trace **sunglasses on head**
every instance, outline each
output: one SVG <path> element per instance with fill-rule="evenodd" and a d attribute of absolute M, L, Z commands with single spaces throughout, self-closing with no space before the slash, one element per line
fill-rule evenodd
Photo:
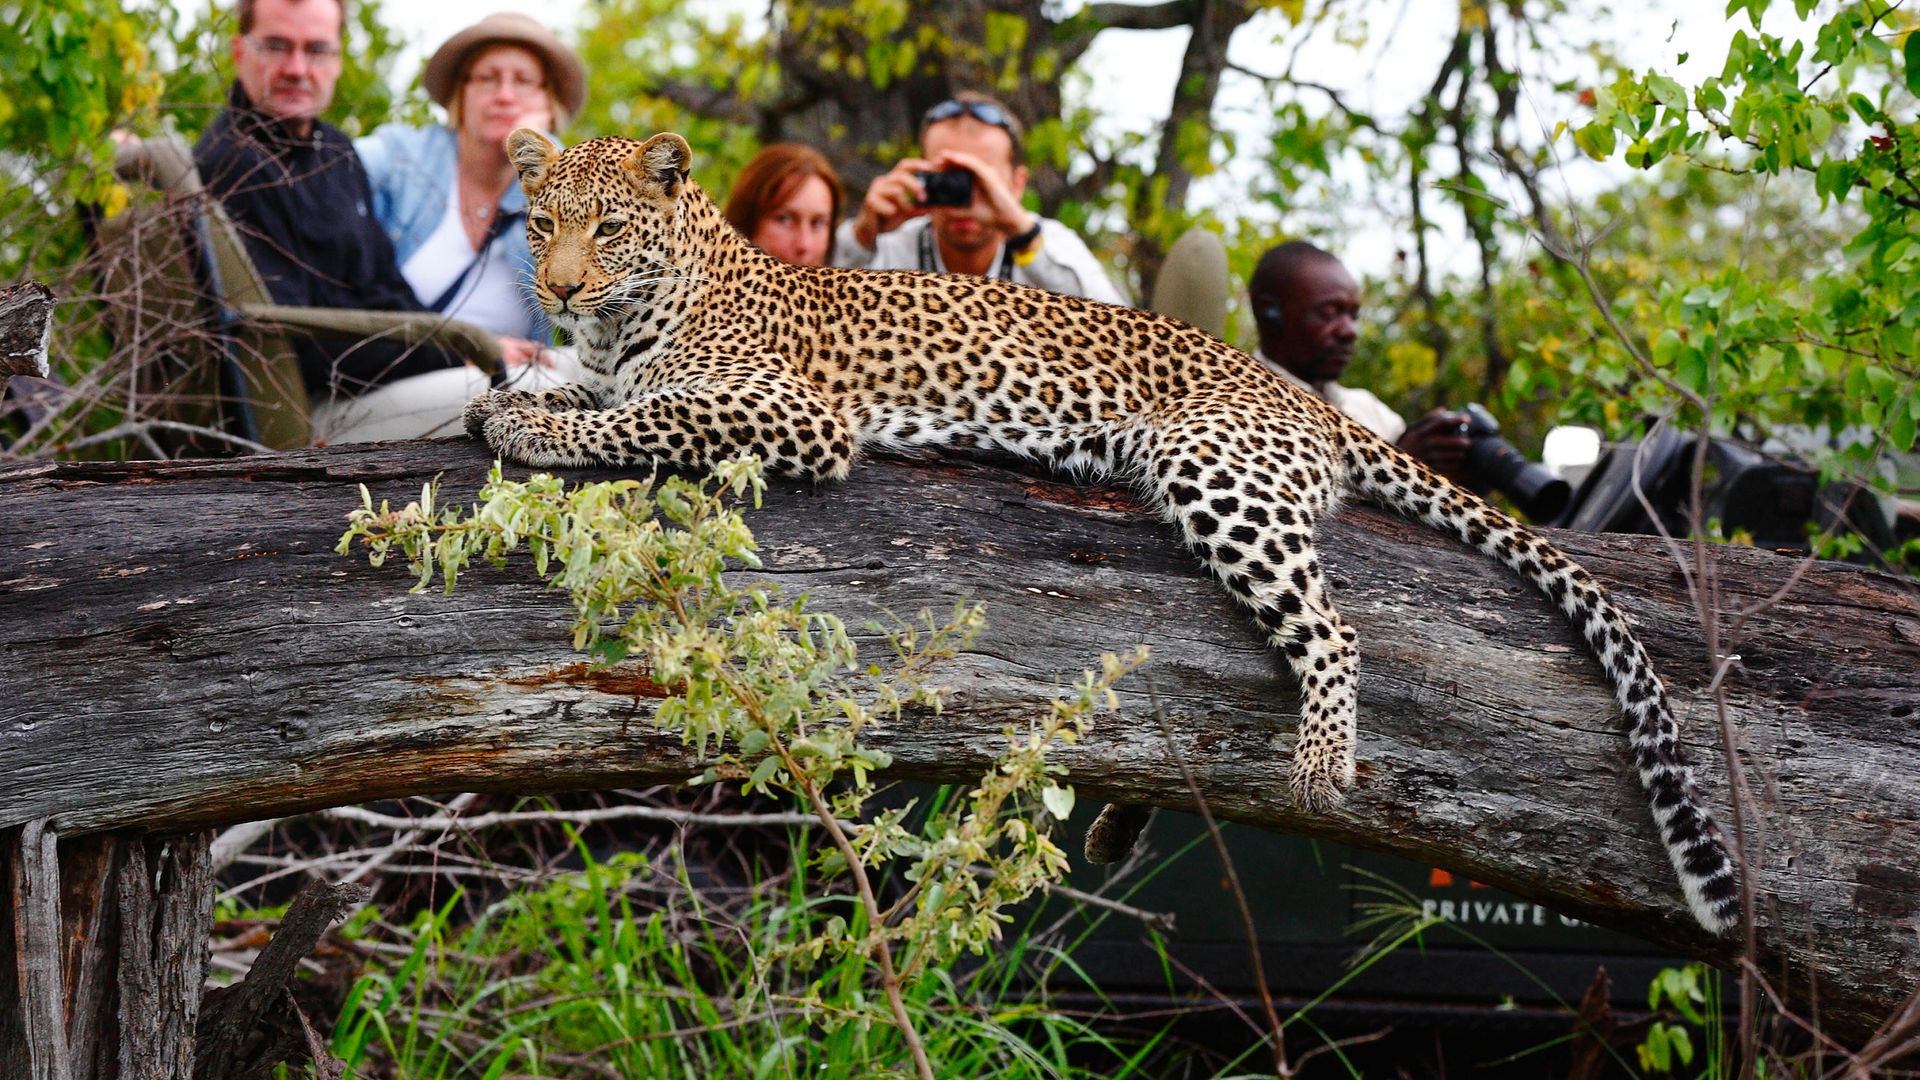
<path fill-rule="evenodd" d="M 933 106 L 923 116 L 922 127 L 968 114 L 984 123 L 1002 128 L 1012 133 L 1011 117 L 1003 110 L 993 103 L 950 99 Z"/>

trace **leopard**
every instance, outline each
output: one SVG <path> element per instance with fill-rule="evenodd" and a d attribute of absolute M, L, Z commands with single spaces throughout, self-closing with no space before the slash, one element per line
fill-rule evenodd
<path fill-rule="evenodd" d="M 489 389 L 465 406 L 464 429 L 503 459 L 533 467 L 705 469 L 743 454 L 757 455 L 768 472 L 810 482 L 841 481 L 863 452 L 995 452 L 1137 490 L 1245 610 L 1298 682 L 1299 716 L 1287 782 L 1293 800 L 1309 813 L 1337 807 L 1356 782 L 1358 636 L 1334 608 L 1314 531 L 1348 496 L 1366 497 L 1502 563 L 1555 604 L 1596 657 L 1618 707 L 1638 778 L 1692 916 L 1713 934 L 1737 923 L 1736 865 L 1695 782 L 1664 686 L 1630 624 L 1595 577 L 1526 525 L 1442 476 L 1218 338 L 1174 318 L 978 276 L 791 265 L 765 253 L 736 231 L 691 176 L 692 148 L 680 134 L 595 138 L 561 150 L 536 130 L 510 134 L 507 151 L 529 201 L 526 226 L 536 267 L 528 286 L 542 308 L 579 348 L 581 381 L 545 390 Z M 1142 825 L 1138 808 L 1107 806 L 1090 835 L 1111 859 Z"/>

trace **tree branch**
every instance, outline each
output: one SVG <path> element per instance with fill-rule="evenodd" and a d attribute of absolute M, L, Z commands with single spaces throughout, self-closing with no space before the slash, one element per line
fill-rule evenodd
<path fill-rule="evenodd" d="M 279 925 L 240 983 L 214 990 L 204 999 L 197 1027 L 195 1080 L 219 1080 L 238 1075 L 267 1075 L 270 1066 L 284 1062 L 300 1063 L 310 1052 L 304 1016 L 288 995 L 298 962 L 313 952 L 325 932 L 354 908 L 371 900 L 373 888 L 360 884 L 311 882 L 296 896 Z M 323 1069 L 330 1063 L 322 1060 L 314 1062 Z"/>
<path fill-rule="evenodd" d="M 1132 220 L 1144 223 L 1163 216 L 1169 207 L 1177 213 L 1185 206 L 1194 171 L 1182 151 L 1194 142 L 1210 147 L 1213 135 L 1211 112 L 1218 91 L 1229 39 L 1255 12 L 1245 0 L 1202 0 L 1189 4 L 1192 30 L 1183 56 L 1167 118 L 1162 122 L 1152 181 L 1140 186 Z M 1143 233 L 1135 254 L 1140 270 L 1143 291 L 1150 295 L 1165 254 L 1159 237 Z M 1204 135 L 1204 141 L 1187 133 L 1196 128 Z"/>
<path fill-rule="evenodd" d="M 1092 23 L 1099 30 L 1158 30 L 1190 25 L 1205 5 L 1205 0 L 1167 0 L 1159 4 L 1096 3 L 1087 5 L 1078 16 Z"/>
<path fill-rule="evenodd" d="M 1159 4 L 1097 3 L 1088 5 L 1068 18 L 1052 25 L 1048 37 L 1060 51 L 1062 68 L 1071 66 L 1090 46 L 1097 35 L 1105 30 L 1162 30 L 1191 25 L 1208 0 L 1167 0 Z"/>

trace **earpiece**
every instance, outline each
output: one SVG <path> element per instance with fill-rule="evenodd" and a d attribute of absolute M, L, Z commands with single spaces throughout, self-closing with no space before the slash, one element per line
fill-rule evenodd
<path fill-rule="evenodd" d="M 1277 334 L 1284 329 L 1284 313 L 1278 300 L 1268 299 L 1255 305 L 1253 314 L 1257 325 L 1264 333 Z"/>

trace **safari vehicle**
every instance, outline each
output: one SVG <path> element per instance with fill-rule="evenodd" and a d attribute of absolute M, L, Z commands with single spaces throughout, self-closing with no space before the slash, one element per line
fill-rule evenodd
<path fill-rule="evenodd" d="M 1219 825 L 1258 940 L 1269 992 L 1303 1000 L 1333 989 L 1337 1002 L 1409 1017 L 1437 1005 L 1450 1015 L 1465 1007 L 1512 1011 L 1524 1006 L 1560 1012 L 1579 1001 L 1600 966 L 1634 995 L 1672 958 L 1655 947 L 1440 869 L 1343 845 L 1276 834 L 1224 822 Z M 1109 885 L 1112 869 L 1076 863 L 1067 885 L 1172 919 L 1171 931 L 1154 943 L 1152 926 L 1095 907 L 1081 909 L 1085 938 L 1072 953 L 1090 985 L 1109 992 L 1124 987 L 1145 992 L 1205 988 L 1257 996 L 1245 924 L 1221 858 L 1199 815 L 1159 811 L 1143 840 L 1150 850 L 1131 872 Z M 1400 948 L 1375 952 L 1420 916 L 1439 922 Z M 1075 851 L 1080 836 L 1070 834 L 1063 843 Z"/>
<path fill-rule="evenodd" d="M 1050 985 L 1062 1003 L 1087 1007 L 1150 1029 L 1176 1000 L 1185 1008 L 1173 1035 L 1224 1056 L 1244 1051 L 1266 1027 L 1260 975 L 1282 1020 L 1302 1013 L 1289 1027 L 1289 1045 L 1296 1058 L 1316 1045 L 1363 1038 L 1305 1075 L 1532 1077 L 1565 1075 L 1570 1061 L 1581 1002 L 1604 970 L 1621 1035 L 1611 1051 L 1632 1062 L 1649 986 L 1662 970 L 1685 962 L 1658 947 L 1437 868 L 1329 842 L 1272 834 L 1232 823 L 1219 824 L 1258 944 L 1259 971 L 1232 883 L 1200 816 L 1162 810 L 1141 841 L 1149 850 L 1127 870 L 1088 866 L 1078 859 L 1066 884 L 1172 920 L 1165 928 L 1107 909 L 1050 900 L 1031 925 L 1056 928 L 1071 960 L 1055 968 Z M 1402 934 L 1422 916 L 1438 921 L 1413 937 Z M 1071 829 L 1062 846 L 1076 851 L 1081 837 Z M 1265 1064 L 1263 1050 L 1244 1060 L 1249 1067 Z M 1616 1065 L 1600 1075 L 1630 1075 Z"/>

